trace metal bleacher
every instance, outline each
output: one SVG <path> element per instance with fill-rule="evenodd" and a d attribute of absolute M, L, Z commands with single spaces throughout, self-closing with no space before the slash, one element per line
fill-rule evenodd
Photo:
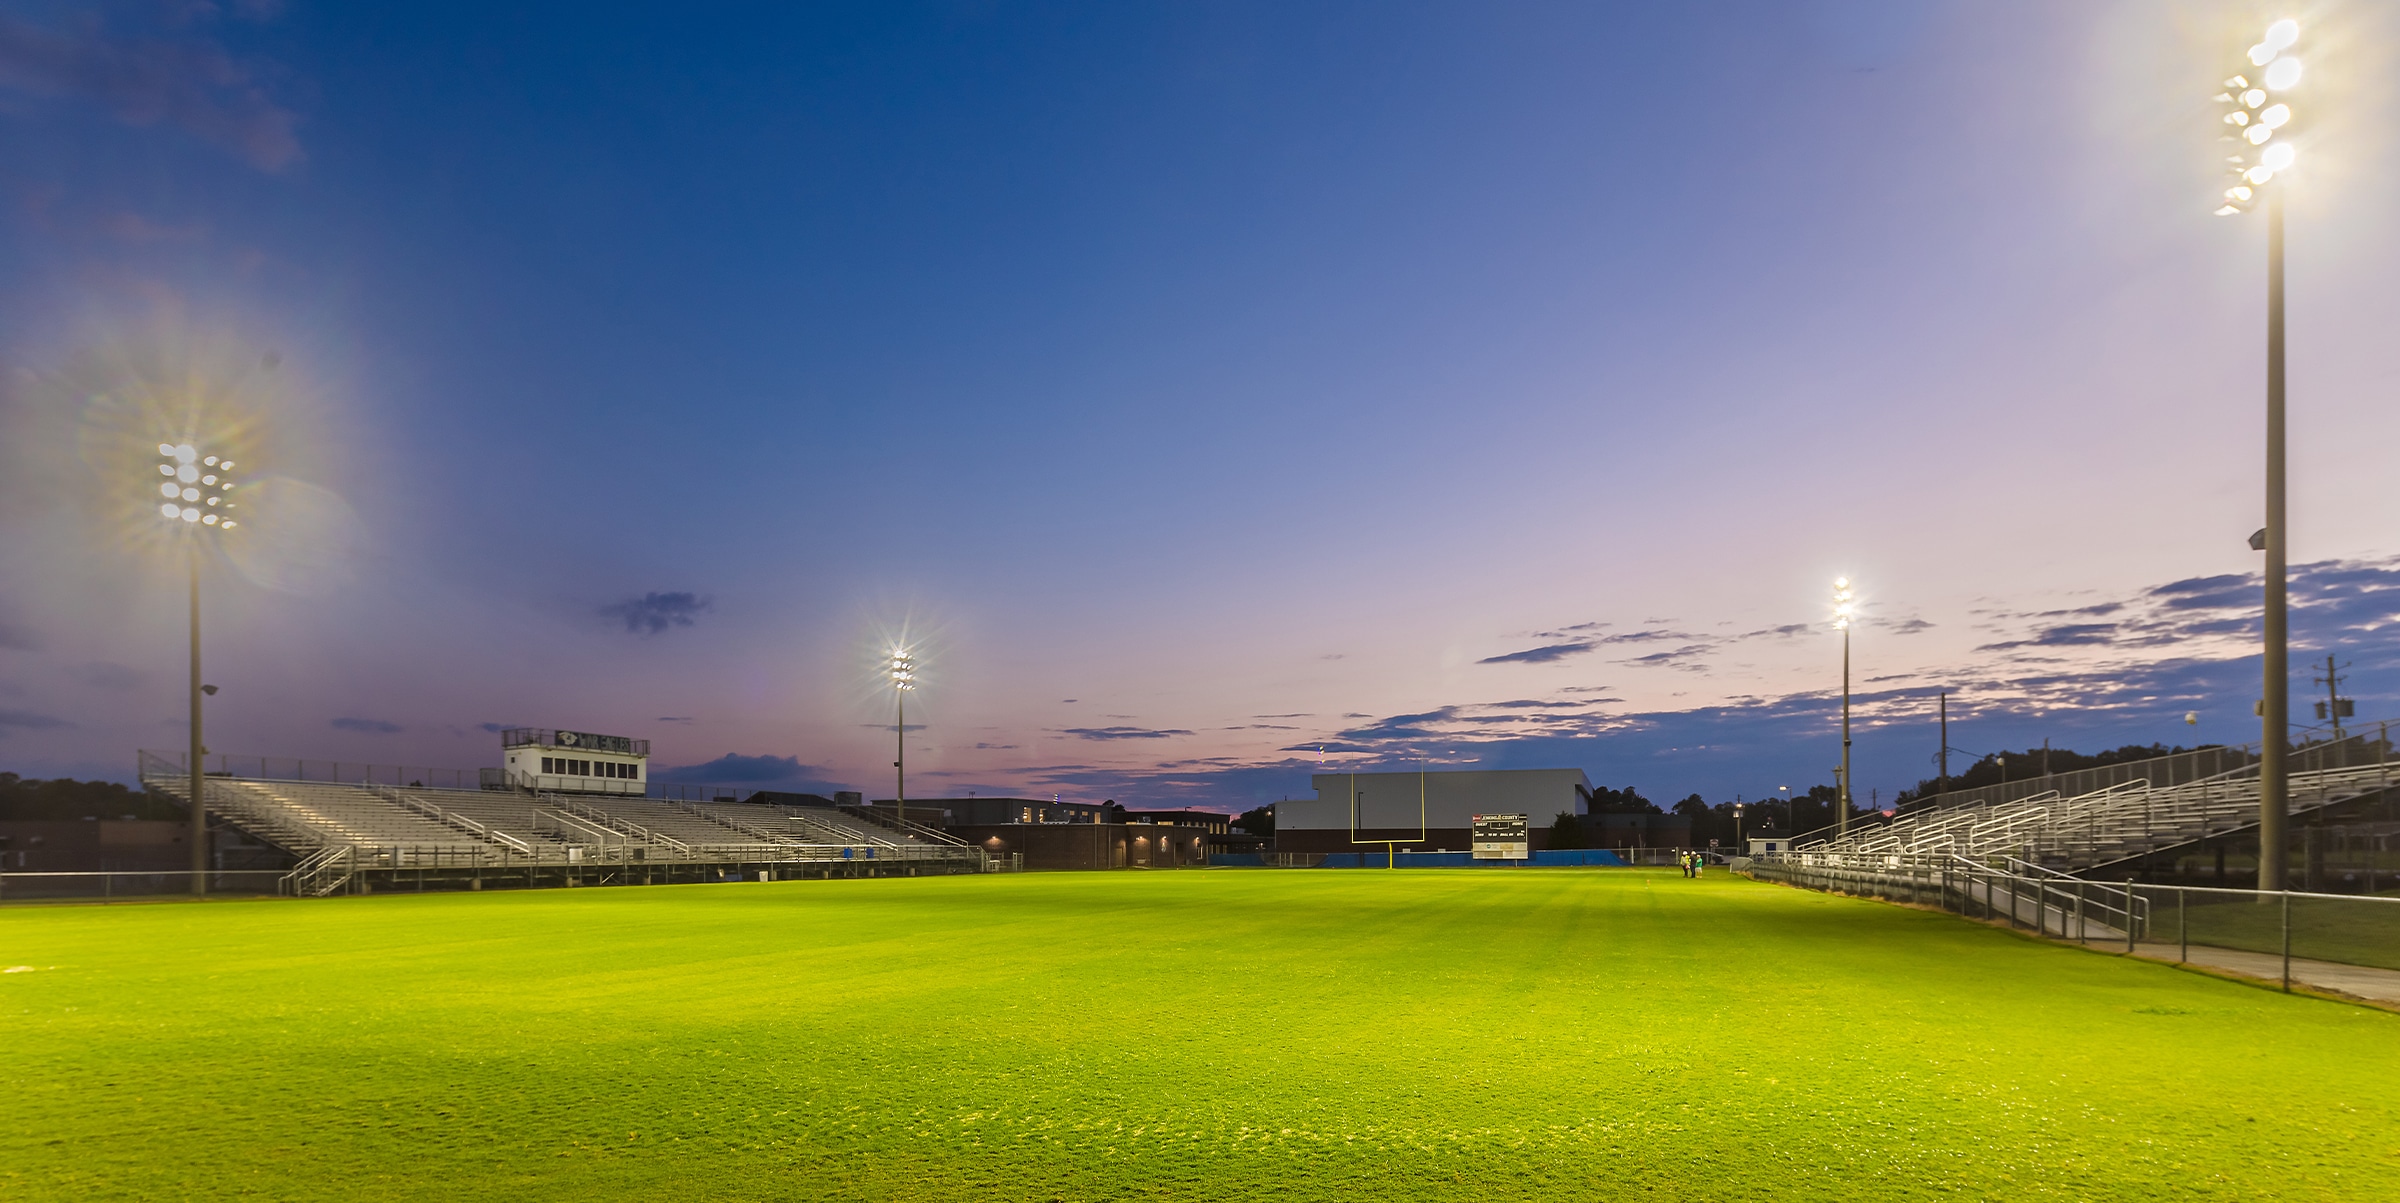
<path fill-rule="evenodd" d="M 940 869 L 984 868 L 980 851 L 938 833 L 921 835 L 887 829 L 832 809 L 725 802 L 695 803 L 635 797 L 434 788 L 355 782 L 296 781 L 210 774 L 203 778 L 206 809 L 237 829 L 293 855 L 300 863 L 285 882 L 294 893 L 334 893 L 362 872 L 387 871 L 482 872 L 495 868 L 744 865 L 793 862 L 867 864 L 931 862 Z M 146 787 L 188 801 L 189 777 L 179 760 L 144 751 L 140 771 Z"/>
<path fill-rule="evenodd" d="M 1845 836 L 1819 830 L 1793 842 L 1799 852 L 1867 857 L 1956 856 L 1979 860 L 2004 857 L 2057 870 L 2082 872 L 2255 827 L 2259 821 L 2259 766 L 2253 749 L 2207 750 L 1939 796 L 1933 806 L 1879 822 L 1855 823 Z M 2299 815 L 2381 793 L 2390 787 L 2400 766 L 2391 762 L 2385 728 L 2304 745 L 2289 756 L 2289 813 Z"/>
<path fill-rule="evenodd" d="M 470 852 L 486 845 L 486 840 L 408 808 L 394 805 L 362 787 L 338 784 L 209 778 L 205 784 L 207 806 L 253 834 L 296 852 L 334 845 L 444 853 Z M 170 792 L 181 798 L 189 789 L 173 789 L 174 783 L 165 783 Z"/>
<path fill-rule="evenodd" d="M 715 821 L 735 824 L 764 834 L 780 832 L 785 839 L 897 849 L 920 847 L 965 846 L 948 835 L 912 825 L 905 832 L 846 810 L 828 807 L 716 802 L 689 804 Z"/>

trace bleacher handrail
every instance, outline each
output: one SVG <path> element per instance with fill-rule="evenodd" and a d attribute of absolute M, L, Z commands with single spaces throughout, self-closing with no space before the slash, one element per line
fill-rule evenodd
<path fill-rule="evenodd" d="M 472 818 L 450 811 L 422 798 L 394 787 L 368 786 L 369 791 L 443 824 L 526 855 L 534 853 L 531 845 L 515 836 L 493 830 Z"/>
<path fill-rule="evenodd" d="M 752 827 L 704 808 L 701 804 L 679 799 L 668 799 L 668 804 L 704 820 L 775 846 L 797 844 L 801 841 L 791 840 L 764 829 Z"/>
<path fill-rule="evenodd" d="M 557 795 L 543 795 L 554 807 L 610 828 L 649 844 L 659 845 L 687 855 L 692 852 L 691 846 L 684 841 L 659 833 L 631 820 L 611 814 L 578 799 Z"/>
<path fill-rule="evenodd" d="M 841 805 L 837 810 L 890 829 L 904 835 L 916 837 L 933 843 L 965 847 L 969 846 L 966 842 L 938 829 L 929 827 L 891 815 L 878 814 L 875 807 L 863 805 Z"/>

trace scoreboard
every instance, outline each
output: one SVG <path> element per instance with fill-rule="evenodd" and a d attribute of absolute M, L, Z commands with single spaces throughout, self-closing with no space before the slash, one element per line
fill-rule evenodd
<path fill-rule="evenodd" d="M 1475 814 L 1471 818 L 1472 859 L 1529 860 L 1528 834 L 1529 816 L 1522 813 L 1512 814 Z"/>

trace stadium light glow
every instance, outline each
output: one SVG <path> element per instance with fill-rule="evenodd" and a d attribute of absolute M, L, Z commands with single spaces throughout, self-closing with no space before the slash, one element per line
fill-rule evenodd
<path fill-rule="evenodd" d="M 2221 117 L 2221 124 L 2232 127 L 2223 137 L 2237 146 L 2257 148 L 2256 157 L 2242 152 L 2228 157 L 2228 170 L 2242 186 L 2225 190 L 2215 215 L 2234 216 L 2247 211 L 2260 199 L 2259 190 L 2292 166 L 2297 156 L 2287 140 L 2294 109 L 2280 94 L 2298 86 L 2304 72 L 2302 61 L 2289 53 L 2300 38 L 2297 22 L 2289 19 L 2274 22 L 2260 41 L 2249 48 L 2245 56 L 2248 66 L 2263 69 L 2255 81 L 2245 72 L 2228 77 L 2215 100 L 2229 108 Z M 2268 105 L 2272 94 L 2277 103 Z"/>
<path fill-rule="evenodd" d="M 191 841 L 192 893 L 204 896 L 207 886 L 208 857 L 203 765 L 203 696 L 215 690 L 201 684 L 199 564 L 204 553 L 203 532 L 233 531 L 238 524 L 232 515 L 237 488 L 231 460 L 204 453 L 193 442 L 157 444 L 159 460 L 154 469 L 163 479 L 155 486 L 160 519 L 185 536 L 189 584 L 189 636 L 190 644 L 188 782 L 192 821 Z"/>
<path fill-rule="evenodd" d="M 2266 480 L 2263 550 L 2265 554 L 2262 744 L 2260 771 L 2259 889 L 2282 890 L 2286 883 L 2288 804 L 2287 742 L 2289 735 L 2288 547 L 2286 540 L 2284 261 L 2283 186 L 2275 186 L 2296 164 L 2295 109 L 2287 96 L 2305 77 L 2303 62 L 2292 54 L 2302 32 L 2294 19 L 2275 20 L 2244 54 L 2247 68 L 2227 78 L 2215 101 L 2228 108 L 2221 117 L 2222 137 L 2237 150 L 2226 158 L 2228 172 L 2238 178 L 2222 191 L 2216 216 L 2238 216 L 2264 203 L 2267 222 L 2268 280 Z"/>

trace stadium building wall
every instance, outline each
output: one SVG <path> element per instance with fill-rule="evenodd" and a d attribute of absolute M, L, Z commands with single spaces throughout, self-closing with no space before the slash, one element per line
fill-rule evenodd
<path fill-rule="evenodd" d="M 1525 813 L 1531 850 L 1545 849 L 1548 829 L 1559 813 L 1586 814 L 1591 794 L 1590 780 L 1581 769 L 1528 769 L 1318 774 L 1311 779 L 1318 797 L 1276 803 L 1274 851 L 1305 854 L 1359 851 L 1361 845 L 1418 840 L 1421 797 L 1424 842 L 1408 845 L 1421 851 L 1470 851 L 1473 815 Z"/>
<path fill-rule="evenodd" d="M 951 825 L 947 833 L 976 846 L 994 858 L 1022 854 L 1026 869 L 1085 870 L 1095 869 L 1188 867 L 1206 863 L 1205 831 L 1202 827 L 1152 824 L 1055 823 Z"/>

